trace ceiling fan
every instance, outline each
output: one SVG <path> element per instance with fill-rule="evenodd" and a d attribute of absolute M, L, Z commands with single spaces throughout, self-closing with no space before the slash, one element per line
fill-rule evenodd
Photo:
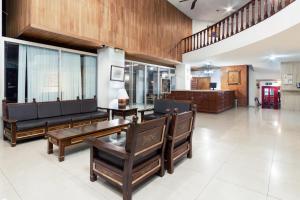
<path fill-rule="evenodd" d="M 191 7 L 192 11 L 194 9 L 196 4 L 198 0 L 193 0 Z M 188 0 L 180 0 L 179 2 L 182 3 L 180 2 L 190 1 Z"/>

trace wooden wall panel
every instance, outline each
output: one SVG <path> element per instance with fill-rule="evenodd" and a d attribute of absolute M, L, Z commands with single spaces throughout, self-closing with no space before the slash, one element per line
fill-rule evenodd
<path fill-rule="evenodd" d="M 11 37 L 18 37 L 25 31 L 26 27 L 28 27 L 30 23 L 30 0 L 6 0 L 6 4 L 8 12 L 9 13 L 7 17 L 7 34 Z"/>
<path fill-rule="evenodd" d="M 181 56 L 177 51 L 176 47 L 180 40 L 192 33 L 192 20 L 190 19 L 165 0 L 68 0 L 31 0 L 30 25 L 30 30 L 19 32 L 28 38 L 31 36 L 36 39 L 43 39 L 68 45 L 70 42 L 76 43 L 82 46 L 95 48 L 101 45 L 106 45 L 119 48 L 124 49 L 128 55 L 140 57 L 146 57 L 155 60 L 155 58 L 170 61 L 181 61 Z M 9 22 L 8 26 L 14 26 L 19 20 Z M 15 10 L 11 8 L 8 12 L 16 16 Z M 14 0 L 12 1 L 25 2 L 30 0 Z M 35 32 L 46 32 L 42 34 L 35 34 Z M 79 42 L 84 40 L 89 41 L 86 43 Z M 28 9 L 23 11 L 28 14 Z M 81 41 L 76 41 L 77 37 Z"/>
<path fill-rule="evenodd" d="M 193 77 L 191 83 L 191 89 L 194 90 L 210 90 L 211 77 Z"/>
<path fill-rule="evenodd" d="M 234 66 L 222 67 L 221 70 L 221 89 L 224 90 L 233 90 L 235 91 L 235 95 L 238 100 L 239 104 L 239 106 L 248 106 L 249 104 L 249 97 L 248 99 L 249 93 L 248 87 L 249 77 L 249 69 L 247 65 L 243 65 L 241 66 Z M 240 80 L 240 84 L 234 85 L 229 85 L 228 82 L 228 72 L 230 71 L 240 71 L 240 76 L 241 74 Z"/>

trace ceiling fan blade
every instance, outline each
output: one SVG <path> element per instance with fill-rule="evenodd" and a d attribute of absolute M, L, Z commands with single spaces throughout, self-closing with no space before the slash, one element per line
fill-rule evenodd
<path fill-rule="evenodd" d="M 191 9 L 193 10 L 195 7 L 197 0 L 194 0 L 192 3 Z"/>

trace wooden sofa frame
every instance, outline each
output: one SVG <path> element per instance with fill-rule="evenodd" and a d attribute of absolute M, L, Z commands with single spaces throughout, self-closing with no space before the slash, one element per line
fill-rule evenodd
<path fill-rule="evenodd" d="M 17 120 L 15 120 L 9 119 L 7 108 L 7 101 L 3 99 L 2 103 L 3 111 L 3 118 L 2 116 L 3 124 L 3 140 L 9 140 L 11 144 L 12 147 L 15 147 L 18 141 L 24 140 L 32 138 L 43 137 L 47 137 L 45 136 L 47 132 L 57 130 L 64 129 L 68 128 L 77 127 L 94 123 L 107 120 L 109 119 L 109 111 L 107 110 L 106 109 L 107 117 L 94 119 L 86 120 L 79 120 L 75 122 L 71 120 L 69 122 L 51 126 L 46 123 L 44 124 L 46 125 L 36 128 L 32 128 L 27 130 L 21 131 L 17 131 Z M 97 107 L 97 111 L 104 110 L 101 108 Z M 35 99 L 33 102 L 36 103 Z M 59 99 L 56 100 L 59 101 Z"/>

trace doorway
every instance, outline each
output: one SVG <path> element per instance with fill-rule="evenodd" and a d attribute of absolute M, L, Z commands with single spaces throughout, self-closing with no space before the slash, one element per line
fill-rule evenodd
<path fill-rule="evenodd" d="M 280 109 L 281 100 L 280 97 L 280 86 L 262 86 L 262 108 L 265 109 Z"/>

